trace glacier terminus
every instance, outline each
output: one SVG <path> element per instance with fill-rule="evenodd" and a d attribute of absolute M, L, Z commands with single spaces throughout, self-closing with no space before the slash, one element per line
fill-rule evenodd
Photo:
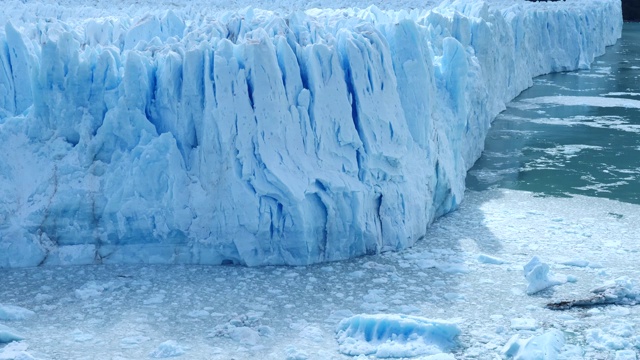
<path fill-rule="evenodd" d="M 252 8 L 225 10 L 204 7 L 124 9 L 108 12 L 87 8 L 75 15 L 66 7 L 9 0 L 0 22 L 0 268 L 43 265 L 113 263 L 168 263 L 268 265 L 305 265 L 406 248 L 423 238 L 433 220 L 457 208 L 463 198 L 465 174 L 480 155 L 491 121 L 510 100 L 532 84 L 532 78 L 545 73 L 588 68 L 593 60 L 621 36 L 622 18 L 620 0 L 601 0 L 553 2 L 447 0 L 436 6 L 299 9 L 286 11 Z"/>

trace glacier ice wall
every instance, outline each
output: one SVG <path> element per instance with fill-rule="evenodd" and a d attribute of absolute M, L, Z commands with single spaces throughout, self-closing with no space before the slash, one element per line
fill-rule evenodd
<path fill-rule="evenodd" d="M 619 0 L 566 1 L 561 3 L 485 2 L 449 0 L 432 9 L 382 10 L 378 8 L 294 11 L 286 16 L 252 8 L 234 12 L 162 11 L 149 8 L 147 16 L 131 18 L 125 14 L 69 20 L 52 5 L 14 4 L 21 16 L 4 16 L 0 39 L 0 215 L 0 267 L 123 262 L 271 265 L 275 264 L 303 265 L 404 248 L 420 239 L 433 219 L 455 209 L 463 197 L 465 172 L 480 155 L 489 124 L 510 99 L 532 84 L 532 77 L 546 73 L 584 68 L 620 36 L 622 24 Z"/>

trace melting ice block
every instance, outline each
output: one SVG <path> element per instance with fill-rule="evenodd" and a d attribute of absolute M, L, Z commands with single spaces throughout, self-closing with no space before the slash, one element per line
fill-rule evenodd
<path fill-rule="evenodd" d="M 206 7 L 167 11 L 161 8 L 136 9 L 134 16 L 114 7 L 106 14 L 84 7 L 79 18 L 72 9 L 36 2 L 13 1 L 0 16 L 0 146 L 0 267 L 100 263 L 175 263 L 268 265 L 273 264 L 303 265 L 407 248 L 423 237 L 432 220 L 457 208 L 463 197 L 466 172 L 480 155 L 492 119 L 539 74 L 585 68 L 621 35 L 622 22 L 620 0 L 592 0 L 552 3 L 450 0 L 434 8 L 394 9 L 318 9 L 279 14 L 266 10 L 246 9 L 234 12 L 213 12 Z"/>
<path fill-rule="evenodd" d="M 388 314 L 378 314 L 374 315 L 360 314 L 341 321 L 337 329 L 337 338 L 340 352 L 347 355 L 374 355 L 379 358 L 392 358 L 411 357 L 423 355 L 433 355 L 447 352 L 457 344 L 456 337 L 461 333 L 458 325 L 454 322 L 435 320 L 412 316 Z"/>

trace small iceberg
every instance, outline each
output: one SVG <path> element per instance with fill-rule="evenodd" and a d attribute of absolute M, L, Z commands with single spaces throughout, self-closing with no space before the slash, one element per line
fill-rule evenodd
<path fill-rule="evenodd" d="M 528 283 L 526 291 L 527 295 L 531 295 L 548 288 L 565 283 L 567 278 L 563 279 L 554 276 L 549 270 L 549 265 L 540 261 L 539 257 L 535 256 L 524 267 L 524 275 Z"/>
<path fill-rule="evenodd" d="M 339 351 L 344 354 L 353 356 L 364 355 L 373 355 L 379 358 L 398 358 L 442 354 L 457 346 L 456 338 L 460 333 L 460 329 L 456 322 L 440 320 L 434 320 L 413 316 L 394 314 L 360 314 L 348 318 L 341 321 L 337 329 L 337 340 L 339 344 Z"/>
<path fill-rule="evenodd" d="M 558 356 L 565 343 L 565 339 L 563 333 L 557 329 L 553 329 L 541 335 L 532 337 L 527 339 L 520 339 L 519 335 L 514 335 L 505 345 L 502 350 L 504 357 L 508 359 L 521 360 L 550 359 L 557 359 Z"/>

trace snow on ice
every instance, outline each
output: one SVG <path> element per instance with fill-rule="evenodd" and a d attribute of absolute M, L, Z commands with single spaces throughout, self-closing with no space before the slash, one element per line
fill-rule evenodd
<path fill-rule="evenodd" d="M 406 248 L 422 238 L 434 219 L 457 208 L 463 198 L 465 173 L 479 156 L 491 121 L 515 95 L 532 84 L 532 77 L 549 72 L 585 68 L 620 36 L 622 23 L 619 0 L 572 1 L 543 4 L 520 1 L 446 1 L 437 6 L 408 1 L 359 9 L 335 0 L 336 9 L 296 9 L 297 2 L 279 3 L 280 12 L 250 8 L 221 12 L 221 6 L 123 6 L 122 0 L 107 8 L 99 1 L 95 8 L 9 0 L 0 16 L 0 165 L 0 267 L 104 263 L 172 263 L 270 265 L 275 264 L 305 265 Z M 620 100 L 603 98 L 596 103 L 605 106 Z"/>

